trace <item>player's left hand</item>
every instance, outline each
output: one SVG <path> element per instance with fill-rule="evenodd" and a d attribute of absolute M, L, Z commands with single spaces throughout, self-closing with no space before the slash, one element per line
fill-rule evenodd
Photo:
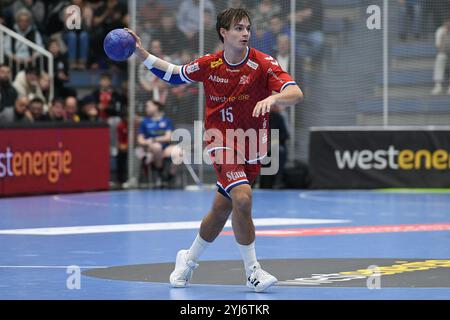
<path fill-rule="evenodd" d="M 271 107 L 275 104 L 276 104 L 276 99 L 273 97 L 275 96 L 270 96 L 265 99 L 258 102 L 255 107 L 253 111 L 253 117 L 258 117 L 261 115 L 263 115 L 264 117 L 265 113 L 271 112 L 270 111 Z"/>

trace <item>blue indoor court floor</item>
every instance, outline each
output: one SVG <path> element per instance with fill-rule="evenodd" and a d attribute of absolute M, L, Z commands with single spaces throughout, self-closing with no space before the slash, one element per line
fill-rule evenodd
<path fill-rule="evenodd" d="M 265 293 L 253 293 L 246 287 L 240 255 L 229 225 L 203 255 L 190 287 L 181 289 L 171 288 L 168 279 L 177 251 L 190 246 L 202 218 L 210 207 L 215 191 L 134 190 L 10 198 L 0 199 L 0 299 L 218 299 L 223 300 L 296 299 L 450 299 L 450 191 L 394 191 L 390 190 L 368 191 L 320 191 L 292 190 L 269 191 L 255 190 L 253 212 L 257 233 L 256 248 L 258 258 L 264 268 L 276 275 L 280 282 Z M 377 265 L 382 274 L 374 280 L 366 274 L 370 265 Z M 378 289 L 369 289 L 370 284 L 377 284 Z"/>

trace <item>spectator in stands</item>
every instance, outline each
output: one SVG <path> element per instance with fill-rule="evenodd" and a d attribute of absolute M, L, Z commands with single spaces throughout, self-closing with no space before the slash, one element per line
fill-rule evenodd
<path fill-rule="evenodd" d="M 419 30 L 419 26 L 421 15 L 422 8 L 421 7 L 421 0 L 398 0 L 400 7 L 400 40 L 407 40 L 409 33 L 416 39 L 418 39 L 420 35 Z"/>
<path fill-rule="evenodd" d="M 94 67 L 98 67 L 98 62 L 102 59 L 106 61 L 106 56 L 103 49 L 103 41 L 108 32 L 114 29 L 124 27 L 127 10 L 126 6 L 118 0 L 107 0 L 94 10 L 93 17 L 91 37 L 91 46 L 92 50 Z"/>
<path fill-rule="evenodd" d="M 52 100 L 50 89 L 51 80 L 49 75 L 44 72 L 40 74 L 38 82 L 39 82 L 39 86 L 41 93 L 42 91 L 42 95 L 44 102 L 44 106 L 45 110 L 48 110 L 48 108 L 51 98 Z"/>
<path fill-rule="evenodd" d="M 60 42 L 54 39 L 49 41 L 47 49 L 53 54 L 54 76 L 54 84 L 55 96 L 62 97 L 66 97 L 72 95 L 76 96 L 76 91 L 72 89 L 65 86 L 65 85 L 69 80 L 69 66 L 67 54 L 61 52 Z M 49 72 L 48 65 L 48 60 L 45 60 L 45 69 L 47 73 Z"/>
<path fill-rule="evenodd" d="M 262 26 L 257 25 L 253 24 L 251 27 L 252 36 L 251 34 L 250 42 L 251 46 L 258 50 L 262 51 L 267 50 L 267 47 L 264 41 L 264 38 L 265 30 L 262 29 Z"/>
<path fill-rule="evenodd" d="M 4 64 L 0 64 L 0 113 L 6 108 L 10 108 L 14 107 L 15 101 L 17 99 L 18 95 L 17 91 L 13 86 L 11 82 L 11 72 L 10 67 Z"/>
<path fill-rule="evenodd" d="M 218 40 L 215 22 L 216 17 L 214 15 L 213 17 L 213 12 L 209 10 L 205 10 L 204 13 L 204 52 L 207 53 L 213 53 L 215 48 L 217 44 L 221 40 Z M 198 44 L 199 42 L 199 32 L 197 32 L 194 38 L 193 43 Z"/>
<path fill-rule="evenodd" d="M 177 15 L 177 25 L 178 29 L 184 33 L 188 40 L 193 40 L 194 36 L 199 30 L 199 0 L 183 0 L 179 8 Z M 212 14 L 215 18 L 216 12 L 215 7 L 213 3 L 209 0 L 205 0 L 204 5 L 204 10 L 212 12 Z"/>
<path fill-rule="evenodd" d="M 127 179 L 127 175 L 128 167 L 127 169 L 128 151 L 128 116 L 126 111 L 123 111 L 121 115 L 121 120 L 117 127 L 118 150 L 117 161 L 117 178 L 118 182 L 122 185 L 126 183 Z"/>
<path fill-rule="evenodd" d="M 68 48 L 68 56 L 71 69 L 85 69 L 88 57 L 89 51 L 89 33 L 91 29 L 93 14 L 92 9 L 82 0 L 71 0 L 70 5 L 75 5 L 79 7 L 81 11 L 81 28 L 76 30 L 66 30 L 64 33 L 64 39 Z"/>
<path fill-rule="evenodd" d="M 437 95 L 442 93 L 443 89 L 444 76 L 448 65 L 448 59 L 450 52 L 450 20 L 447 20 L 442 26 L 437 29 L 435 37 L 437 50 L 437 54 L 434 67 L 434 71 L 433 78 L 435 85 L 432 91 L 432 95 Z M 450 83 L 449 88 L 447 92 L 450 96 Z"/>
<path fill-rule="evenodd" d="M 162 19 L 169 14 L 170 16 L 174 14 L 168 12 L 163 1 L 155 0 L 146 0 L 145 5 L 140 8 L 139 16 L 143 18 L 142 19 L 148 28 L 154 30 L 159 28 L 160 24 L 163 24 Z"/>
<path fill-rule="evenodd" d="M 182 110 L 181 106 L 185 106 L 194 105 L 198 102 L 198 86 L 192 83 L 190 84 L 184 84 L 176 86 L 169 86 L 169 93 L 165 102 L 163 99 L 157 100 L 170 107 L 170 114 L 176 119 L 182 120 L 183 118 Z M 194 55 L 191 50 L 186 48 L 182 51 L 181 55 L 180 64 L 186 64 L 194 59 Z M 214 51 L 216 52 L 219 51 L 217 46 Z"/>
<path fill-rule="evenodd" d="M 257 5 L 253 12 L 252 19 L 252 25 L 256 25 L 265 33 L 269 28 L 269 22 L 272 16 L 280 14 L 281 10 L 279 4 L 271 0 L 262 0 Z"/>
<path fill-rule="evenodd" d="M 286 123 L 285 119 L 282 114 L 283 108 L 278 105 L 273 105 L 271 109 L 269 121 L 270 127 L 272 129 L 277 129 L 279 134 L 279 140 L 276 141 L 272 139 L 270 144 L 277 144 L 279 149 L 279 169 L 276 175 L 261 175 L 260 184 L 260 188 L 278 188 L 282 187 L 282 179 L 285 167 L 287 160 L 287 141 L 289 138 L 289 134 Z M 271 157 L 271 153 L 269 150 L 269 154 Z M 268 164 L 263 166 L 269 166 Z"/>
<path fill-rule="evenodd" d="M 171 154 L 181 155 L 181 150 L 178 146 L 170 144 L 171 142 L 171 134 L 174 129 L 172 122 L 169 118 L 164 115 L 164 105 L 156 101 L 151 100 L 146 103 L 146 116 L 141 123 L 139 129 L 137 141 L 139 146 L 142 148 L 140 154 L 138 151 L 138 156 L 141 155 L 141 159 L 147 165 L 152 164 L 157 171 L 165 180 L 168 184 L 172 182 L 176 172 L 176 166 L 171 163 Z"/>
<path fill-rule="evenodd" d="M 5 36 L 4 43 L 4 48 L 7 59 L 12 61 L 13 70 L 13 74 L 15 74 L 24 67 L 33 65 L 37 63 L 36 59 L 38 55 L 37 53 L 23 43 L 9 36 Z M 43 42 L 42 37 L 38 30 L 33 25 L 31 13 L 26 9 L 20 9 L 15 16 L 15 22 L 13 29 L 15 32 L 41 47 L 43 46 Z"/>
<path fill-rule="evenodd" d="M 37 68 L 33 67 L 27 67 L 26 69 L 21 71 L 17 74 L 13 84 L 19 95 L 20 96 L 24 96 L 30 99 L 35 97 L 39 97 L 40 99 L 45 100 L 45 98 L 39 85 L 39 78 L 40 74 Z"/>
<path fill-rule="evenodd" d="M 32 123 L 33 119 L 32 115 L 28 108 L 29 103 L 29 99 L 23 96 L 19 96 L 19 98 L 15 102 L 14 108 L 8 108 L 3 110 L 0 114 L 0 123 L 6 124 L 7 123 Z"/>
<path fill-rule="evenodd" d="M 277 37 L 277 41 L 276 50 L 274 56 L 273 56 L 281 66 L 283 70 L 289 71 L 290 75 L 294 75 L 294 72 L 291 71 L 291 64 L 290 45 L 291 45 L 289 36 L 286 34 L 279 34 Z M 303 87 L 304 85 L 302 74 L 303 74 L 302 70 L 301 59 L 296 56 L 295 60 L 295 78 L 294 78 L 297 83 Z"/>
<path fill-rule="evenodd" d="M 183 32 L 178 29 L 175 23 L 175 18 L 171 12 L 165 12 L 161 19 L 161 27 L 157 28 L 154 34 L 154 39 L 160 41 L 163 52 L 168 55 L 172 58 L 177 55 L 179 55 L 180 51 L 187 45 L 187 40 Z"/>
<path fill-rule="evenodd" d="M 296 6 L 296 36 L 297 48 L 301 57 L 305 60 L 305 65 L 313 65 L 320 60 L 322 56 L 324 43 L 323 24 L 323 8 L 321 0 L 298 0 Z"/>
<path fill-rule="evenodd" d="M 277 37 L 281 34 L 289 34 L 289 29 L 282 19 L 280 15 L 273 15 L 270 19 L 268 31 L 265 32 L 263 38 L 263 43 L 265 48 L 262 51 L 272 56 L 275 55 L 277 43 Z"/>
<path fill-rule="evenodd" d="M 62 36 L 62 31 L 66 28 L 65 19 L 65 9 L 70 2 L 67 0 L 61 0 L 57 1 L 46 1 L 46 18 L 45 29 L 44 33 L 48 38 L 57 36 L 58 37 Z"/>
<path fill-rule="evenodd" d="M 112 88 L 112 78 L 109 73 L 105 73 L 100 76 L 100 84 L 99 89 L 95 90 L 92 94 L 98 106 L 99 114 L 100 119 L 106 120 L 110 117 L 119 115 L 122 109 L 123 105 L 123 100 L 119 92 Z"/>
<path fill-rule="evenodd" d="M 5 25 L 7 26 L 5 16 L 4 10 L 5 11 L 4 7 L 7 5 L 2 2 L 0 2 L 0 24 Z"/>
<path fill-rule="evenodd" d="M 55 98 L 51 103 L 49 110 L 49 115 L 50 121 L 55 122 L 64 122 L 65 120 L 64 104 L 64 100 L 60 98 Z"/>
<path fill-rule="evenodd" d="M 142 64 L 139 67 L 138 74 L 139 82 L 145 91 L 151 94 L 151 98 L 162 103 L 166 103 L 169 93 L 169 85 L 165 82 L 157 77 L 152 73 Z M 167 61 L 171 61 L 176 62 L 162 52 L 161 40 L 154 39 L 151 42 L 150 48 L 152 53 L 157 54 L 162 57 Z"/>
<path fill-rule="evenodd" d="M 65 100 L 64 105 L 65 117 L 67 122 L 77 123 L 80 122 L 80 117 L 78 114 L 78 102 L 76 97 L 74 96 L 67 96 Z"/>
<path fill-rule="evenodd" d="M 422 7 L 422 30 L 425 34 L 434 33 L 444 22 L 448 17 L 450 10 L 450 2 L 447 0 L 423 0 Z M 431 19 L 431 31 L 430 29 L 429 24 Z"/>
<path fill-rule="evenodd" d="M 81 121 L 85 121 L 96 122 L 100 120 L 99 115 L 99 110 L 98 112 L 96 101 L 94 97 L 89 95 L 84 97 L 81 101 L 81 108 L 80 119 Z"/>
<path fill-rule="evenodd" d="M 34 98 L 30 101 L 29 105 L 29 109 L 32 115 L 34 123 L 35 122 L 41 122 L 50 121 L 50 117 L 45 113 L 44 108 L 44 102 L 42 99 L 38 98 Z"/>
<path fill-rule="evenodd" d="M 37 0 L 18 0 L 13 2 L 11 6 L 5 9 L 7 18 L 6 24 L 8 27 L 13 26 L 14 22 L 13 22 L 15 14 L 24 9 L 30 12 L 33 21 L 36 27 L 41 31 L 44 29 L 45 17 L 46 12 L 45 11 L 45 6 L 43 1 Z"/>

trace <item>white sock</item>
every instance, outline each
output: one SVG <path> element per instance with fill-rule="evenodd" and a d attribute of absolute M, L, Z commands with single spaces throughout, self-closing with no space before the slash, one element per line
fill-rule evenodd
<path fill-rule="evenodd" d="M 195 262 L 199 259 L 200 256 L 211 243 L 206 241 L 205 240 L 201 238 L 199 234 L 197 234 L 197 235 L 189 250 L 189 252 L 187 256 L 187 260 L 191 260 Z"/>
<path fill-rule="evenodd" d="M 238 245 L 242 258 L 244 262 L 246 273 L 248 275 L 253 267 L 255 265 L 258 263 L 256 257 L 255 245 L 255 241 L 248 245 L 242 245 L 238 243 Z"/>

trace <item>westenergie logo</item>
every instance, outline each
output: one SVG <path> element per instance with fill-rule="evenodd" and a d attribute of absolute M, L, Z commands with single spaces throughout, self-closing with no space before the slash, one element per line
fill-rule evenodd
<path fill-rule="evenodd" d="M 398 150 L 392 144 L 387 150 L 357 150 L 351 151 L 347 150 L 341 151 L 335 150 L 336 164 L 340 170 L 349 169 L 372 170 L 383 170 L 387 169 L 398 170 L 417 170 L 424 169 L 429 170 L 433 169 L 438 170 L 446 170 L 450 169 L 450 155 L 447 150 L 439 149 L 432 151 L 424 149 L 420 149 L 415 151 L 410 149 Z"/>
<path fill-rule="evenodd" d="M 72 171 L 71 167 L 72 161 L 72 153 L 68 150 L 62 150 L 62 144 L 59 145 L 59 150 L 39 151 L 21 151 L 14 152 L 11 147 L 7 147 L 5 152 L 0 151 L 0 179 L 5 179 L 9 177 L 46 176 L 50 183 L 57 183 L 62 175 L 69 175 Z"/>

